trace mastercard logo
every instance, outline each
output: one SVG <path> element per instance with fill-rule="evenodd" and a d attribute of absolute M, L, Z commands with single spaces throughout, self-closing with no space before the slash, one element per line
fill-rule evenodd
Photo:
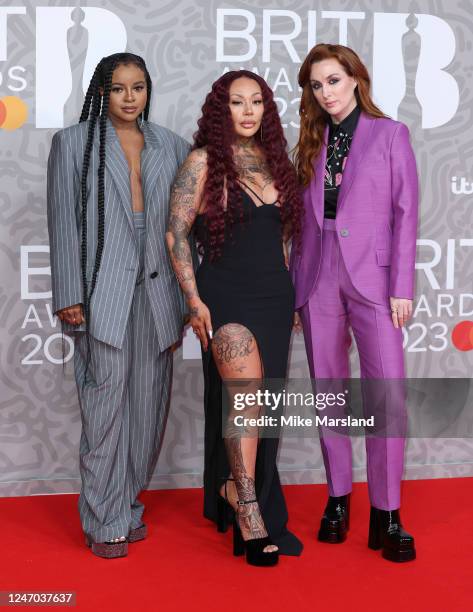
<path fill-rule="evenodd" d="M 461 351 L 468 351 L 473 349 L 473 321 L 462 321 L 455 326 L 452 331 L 452 342 L 455 347 L 456 348 Z"/>
<path fill-rule="evenodd" d="M 0 128 L 8 131 L 15 130 L 22 126 L 27 121 L 28 115 L 28 107 L 21 99 L 15 96 L 7 96 L 0 99 Z"/>

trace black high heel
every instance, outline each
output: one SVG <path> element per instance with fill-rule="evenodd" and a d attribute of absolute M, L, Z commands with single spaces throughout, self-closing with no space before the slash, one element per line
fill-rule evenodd
<path fill-rule="evenodd" d="M 345 541 L 349 527 L 350 507 L 350 494 L 338 497 L 329 497 L 321 522 L 318 534 L 318 540 L 323 542 L 332 543 L 341 543 Z"/>
<path fill-rule="evenodd" d="M 234 510 L 229 501 L 227 495 L 227 482 L 235 480 L 232 478 L 224 478 L 224 498 L 220 493 L 220 489 L 217 490 L 216 495 L 217 517 L 217 531 L 221 533 L 225 533 L 228 529 L 229 522 L 231 521 L 234 513 Z"/>
<path fill-rule="evenodd" d="M 246 553 L 246 562 L 252 566 L 267 567 L 274 566 L 278 563 L 279 557 L 279 551 L 264 552 L 265 548 L 274 544 L 269 536 L 247 540 L 244 540 L 238 522 L 237 513 L 235 513 L 233 523 L 233 552 L 234 556 L 241 556 Z M 245 505 L 257 502 L 257 499 L 245 501 L 238 501 L 238 505 Z"/>
<path fill-rule="evenodd" d="M 395 562 L 404 562 L 414 560 L 416 556 L 415 544 L 413 536 L 404 530 L 402 526 L 399 514 L 399 510 L 387 511 L 381 510 L 371 506 L 369 532 L 368 547 L 374 550 L 382 549 L 382 556 L 386 559 Z"/>

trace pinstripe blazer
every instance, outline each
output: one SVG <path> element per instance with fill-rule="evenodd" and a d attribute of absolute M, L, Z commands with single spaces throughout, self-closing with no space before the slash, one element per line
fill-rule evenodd
<path fill-rule="evenodd" d="M 138 273 L 139 258 L 137 241 L 135 237 L 128 163 L 112 123 L 108 119 L 105 164 L 105 228 L 102 260 L 90 306 L 90 332 L 96 339 L 118 348 L 122 347 Z M 152 309 L 161 351 L 165 349 L 181 338 L 185 309 L 185 301 L 170 262 L 165 240 L 169 209 L 170 190 L 177 171 L 189 152 L 189 143 L 169 130 L 149 122 L 144 122 L 142 127 L 145 143 L 141 156 L 141 170 L 147 231 L 145 253 L 145 282 Z M 52 282 L 53 312 L 83 302 L 80 255 L 81 233 L 81 212 L 80 191 L 82 164 L 88 129 L 88 121 L 59 131 L 54 135 L 48 162 L 47 205 Z M 97 245 L 97 176 L 99 157 L 99 128 L 97 124 L 90 160 L 87 185 L 88 192 L 87 213 L 87 261 L 86 276 L 90 288 Z M 73 327 L 65 324 L 66 331 L 85 331 L 85 325 Z"/>

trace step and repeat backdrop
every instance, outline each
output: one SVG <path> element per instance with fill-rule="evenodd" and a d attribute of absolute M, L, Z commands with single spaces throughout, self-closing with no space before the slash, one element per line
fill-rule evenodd
<path fill-rule="evenodd" d="M 371 71 L 375 101 L 388 115 L 409 125 L 421 178 L 421 219 L 418 236 L 417 291 L 413 317 L 404 332 L 405 354 L 410 378 L 470 378 L 473 362 L 473 126 L 471 117 L 473 64 L 473 4 L 470 0 L 428 1 L 285 0 L 269 1 L 174 0 L 129 2 L 106 0 L 98 2 L 21 2 L 17 0 L 0 6 L 0 350 L 0 496 L 79 491 L 78 450 L 80 419 L 73 375 L 73 342 L 67 338 L 63 365 L 60 324 L 51 311 L 49 252 L 46 218 L 46 163 L 53 132 L 78 121 L 83 96 L 95 66 L 102 56 L 126 49 L 144 56 L 154 82 L 151 119 L 191 140 L 205 95 L 216 78 L 229 69 L 247 68 L 263 75 L 275 93 L 289 145 L 297 141 L 299 95 L 297 72 L 308 50 L 318 42 L 339 42 L 355 48 Z M 173 392 L 165 438 L 151 488 L 201 485 L 203 446 L 203 387 L 199 347 L 189 333 L 175 354 Z M 406 479 L 473 475 L 473 438 L 409 439 L 407 448 Z M 324 476 L 318 439 L 290 437 L 282 441 L 279 464 L 284 483 L 323 482 Z M 309 376 L 302 337 L 293 337 L 289 372 L 292 377 Z M 363 439 L 353 443 L 355 479 L 365 480 Z M 358 374 L 358 362 L 353 354 L 353 374 Z"/>

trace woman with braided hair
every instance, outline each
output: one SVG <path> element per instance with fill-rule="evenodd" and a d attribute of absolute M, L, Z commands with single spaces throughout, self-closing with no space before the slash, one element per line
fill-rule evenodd
<path fill-rule="evenodd" d="M 144 506 L 136 497 L 147 484 L 155 466 L 165 424 L 172 369 L 172 347 L 182 336 L 185 306 L 179 286 L 173 274 L 165 243 L 170 188 L 178 168 L 188 154 L 188 144 L 174 133 L 148 121 L 151 96 L 151 80 L 143 58 L 130 53 L 118 53 L 102 59 L 95 70 L 87 92 L 79 123 L 55 133 L 48 162 L 48 223 L 51 259 L 53 309 L 62 322 L 64 329 L 75 336 L 75 373 L 81 411 L 80 470 L 82 482 L 79 509 L 87 543 L 95 554 L 107 558 L 127 555 L 128 542 L 135 542 L 146 537 L 146 527 L 142 521 Z"/>

